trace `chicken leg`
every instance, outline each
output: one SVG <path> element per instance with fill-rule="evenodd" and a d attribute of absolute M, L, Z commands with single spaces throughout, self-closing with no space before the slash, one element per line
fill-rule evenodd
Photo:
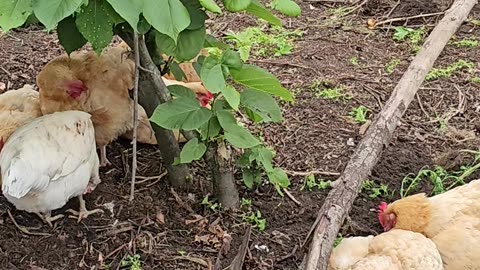
<path fill-rule="evenodd" d="M 53 222 L 65 216 L 62 214 L 57 215 L 53 217 L 51 215 L 51 211 L 47 211 L 49 212 L 42 213 L 44 214 L 36 212 L 35 214 L 36 214 L 41 218 L 43 222 L 48 224 L 51 227 L 49 228 L 53 228 L 53 226 L 52 222 Z"/>
<path fill-rule="evenodd" d="M 76 210 L 70 209 L 66 210 L 66 212 L 69 212 L 73 214 L 73 216 L 68 216 L 71 218 L 76 218 L 78 223 L 83 219 L 88 217 L 90 215 L 96 213 L 103 213 L 103 210 L 99 209 L 89 210 L 86 209 L 85 200 L 83 199 L 83 195 L 79 195 L 78 197 L 80 205 L 79 211 L 74 211 Z"/>
<path fill-rule="evenodd" d="M 106 152 L 106 146 L 102 146 L 101 148 L 100 146 L 100 167 L 104 167 L 107 166 L 112 165 L 110 161 L 107 159 Z"/>

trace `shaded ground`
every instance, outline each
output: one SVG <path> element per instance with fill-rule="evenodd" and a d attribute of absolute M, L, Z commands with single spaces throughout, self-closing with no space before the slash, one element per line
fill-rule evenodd
<path fill-rule="evenodd" d="M 92 216 L 78 225 L 74 220 L 65 218 L 52 231 L 40 222 L 37 217 L 14 209 L 0 196 L 0 269 L 39 269 L 34 266 L 50 269 L 122 269 L 119 262 L 134 254 L 140 254 L 144 269 L 205 269 L 217 261 L 222 240 L 232 238 L 231 247 L 221 259 L 220 264 L 226 267 L 237 253 L 245 228 L 240 214 L 220 213 L 211 211 L 199 203 L 210 190 L 209 177 L 203 163 L 194 164 L 195 183 L 202 188 L 179 195 L 180 203 L 163 179 L 153 178 L 138 185 L 137 196 L 134 202 L 128 203 L 130 149 L 127 141 L 118 141 L 109 146 L 109 158 L 115 165 L 102 170 L 103 183 L 86 199 L 88 208 L 103 207 L 106 214 Z M 255 63 L 268 69 L 280 78 L 283 84 L 296 94 L 296 104 L 283 106 L 285 122 L 280 125 L 270 125 L 264 131 L 264 137 L 277 151 L 276 163 L 287 171 L 302 172 L 314 170 L 341 172 L 360 139 L 360 125 L 346 118 L 352 108 L 363 104 L 376 114 L 413 58 L 409 44 L 393 42 L 390 28 L 372 31 L 366 28 L 366 20 L 372 16 L 378 21 L 392 10 L 396 1 L 370 1 L 345 17 L 332 16 L 332 10 L 342 6 L 302 3 L 303 17 L 295 19 L 285 19 L 286 28 L 305 30 L 304 36 L 296 42 L 296 48 L 292 54 L 274 59 L 258 59 Z M 368 190 L 359 195 L 350 214 L 354 224 L 342 231 L 344 235 L 360 235 L 379 230 L 374 210 L 381 200 L 398 199 L 402 179 L 410 173 L 417 173 L 422 167 L 435 164 L 443 154 L 460 149 L 478 149 L 478 139 L 464 136 L 466 131 L 478 137 L 480 122 L 480 100 L 479 85 L 472 82 L 472 78 L 480 75 L 480 48 L 459 48 L 449 44 L 436 63 L 435 67 L 444 67 L 460 59 L 476 63 L 472 72 L 461 71 L 449 77 L 424 84 L 417 98 L 411 105 L 393 139 L 370 177 L 377 185 L 386 184 L 392 196 L 372 199 Z M 249 192 L 241 190 L 242 197 L 252 199 L 252 210 L 260 210 L 267 222 L 266 230 L 262 233 L 254 228 L 245 262 L 245 269 L 296 269 L 301 260 L 303 251 L 298 249 L 311 226 L 326 194 L 325 190 L 301 191 L 305 176 L 292 176 L 291 194 L 304 205 L 300 207 L 287 197 L 280 198 L 271 186 L 266 185 Z M 62 52 L 55 35 L 47 35 L 43 31 L 33 28 L 28 30 L 13 32 L 0 38 L 0 87 L 4 82 L 6 89 L 19 88 L 25 83 L 34 84 L 36 75 L 43 65 Z M 160 175 L 163 171 L 157 147 L 139 146 L 139 174 L 146 177 Z M 400 17 L 441 11 L 445 4 L 440 1 L 429 2 L 412 0 L 403 2 L 392 11 L 390 17 Z M 255 21 L 243 16 L 229 15 L 223 18 L 214 18 L 213 34 L 220 36 L 228 30 L 238 31 L 241 27 L 255 25 Z M 325 86 L 312 90 L 311 86 L 314 81 L 322 82 L 329 79 L 332 86 L 342 86 L 353 99 L 346 101 L 334 101 L 316 97 L 315 93 L 322 90 Z M 26 236 L 17 230 L 8 215 L 8 208 L 19 224 L 46 232 L 50 236 Z M 457 38 L 480 39 L 479 27 L 466 22 L 457 33 Z M 383 69 L 393 58 L 401 61 L 392 74 L 387 74 Z M 446 125 L 456 130 L 440 129 L 442 116 L 448 112 L 455 112 Z M 434 16 L 407 23 L 434 25 L 438 18 Z M 442 160 L 442 165 L 459 169 L 450 158 Z M 424 182 L 417 189 L 431 192 L 431 184 Z M 477 6 L 471 15 L 478 18 L 480 10 Z M 67 207 L 77 207 L 77 200 L 72 200 Z M 351 60 L 357 57 L 358 65 L 353 65 Z M 462 95 L 466 101 L 459 107 Z"/>

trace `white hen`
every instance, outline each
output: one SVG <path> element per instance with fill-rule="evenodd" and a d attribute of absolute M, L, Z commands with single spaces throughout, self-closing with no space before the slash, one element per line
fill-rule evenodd
<path fill-rule="evenodd" d="M 93 213 L 103 211 L 99 209 L 90 211 L 86 209 L 82 195 L 91 192 L 100 181 L 99 174 L 99 161 L 96 150 L 94 127 L 90 119 L 90 114 L 78 111 L 65 111 L 47 115 L 37 118 L 16 130 L 5 143 L 0 153 L 0 164 L 3 194 L 17 209 L 35 213 L 41 217 L 44 222 L 52 226 L 51 222 L 63 216 L 59 215 L 51 218 L 51 210 L 61 208 L 72 198 L 78 196 L 80 203 L 80 211 L 66 210 L 78 215 L 78 221 Z"/>

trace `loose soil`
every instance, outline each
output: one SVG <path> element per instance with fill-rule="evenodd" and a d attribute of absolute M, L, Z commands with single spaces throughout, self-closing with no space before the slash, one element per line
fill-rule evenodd
<path fill-rule="evenodd" d="M 201 204 L 202 199 L 211 192 L 210 177 L 204 162 L 193 163 L 194 184 L 197 188 L 177 195 L 163 178 L 155 183 L 157 178 L 138 184 L 135 201 L 128 202 L 131 148 L 128 141 L 118 140 L 107 147 L 113 166 L 101 170 L 103 181 L 94 192 L 86 197 L 88 208 L 103 208 L 104 215 L 92 215 L 79 224 L 68 218 L 61 219 L 52 230 L 33 215 L 17 210 L 0 196 L 0 269 L 127 269 L 120 262 L 135 254 L 140 255 L 143 269 L 217 269 L 228 266 L 238 252 L 246 226 L 239 213 L 214 212 Z M 253 59 L 253 63 L 266 68 L 280 78 L 283 84 L 295 93 L 295 103 L 282 105 L 285 123 L 265 126 L 262 137 L 277 150 L 276 164 L 289 171 L 304 172 L 314 170 L 341 172 L 361 137 L 360 126 L 346 117 L 352 108 L 363 105 L 377 114 L 413 58 L 409 44 L 393 42 L 391 26 L 371 31 L 366 26 L 367 19 L 384 20 L 397 1 L 368 1 L 365 5 L 343 18 L 334 17 L 330 11 L 341 6 L 324 2 L 301 2 L 303 15 L 298 18 L 283 18 L 286 28 L 305 30 L 304 36 L 296 42 L 293 54 L 279 58 Z M 371 198 L 368 192 L 360 193 L 350 213 L 351 221 L 345 224 L 342 235 L 364 235 L 381 232 L 374 211 L 381 200 L 391 201 L 399 198 L 401 180 L 410 173 L 415 173 L 425 166 L 439 164 L 454 169 L 470 161 L 453 154 L 460 149 L 478 150 L 480 98 L 479 85 L 471 82 L 471 77 L 480 76 L 480 48 L 458 48 L 449 44 L 435 63 L 435 67 L 444 67 L 460 59 L 471 61 L 476 64 L 472 72 L 462 71 L 447 78 L 424 83 L 370 177 L 376 184 L 386 184 L 393 195 L 386 198 Z M 260 211 L 267 222 L 265 232 L 253 228 L 243 269 L 297 269 L 305 251 L 300 248 L 328 190 L 301 191 L 305 176 L 292 176 L 290 192 L 303 206 L 296 205 L 289 197 L 280 197 L 272 186 L 266 184 L 251 192 L 240 187 L 241 196 L 252 200 L 251 209 Z M 0 81 L 9 89 L 21 88 L 25 83 L 34 84 L 36 74 L 50 60 L 63 52 L 55 34 L 48 34 L 36 27 L 4 34 L 0 39 Z M 390 18 L 437 12 L 448 6 L 448 1 L 422 1 L 410 0 L 401 2 L 391 13 Z M 139 175 L 146 177 L 160 175 L 164 170 L 157 147 L 139 145 Z M 236 31 L 256 23 L 247 16 L 230 14 L 214 19 L 210 28 L 215 36 L 221 36 L 229 30 Z M 312 82 L 327 80 L 334 86 L 342 86 L 353 99 L 335 101 L 319 98 L 311 88 Z M 456 128 L 451 132 L 439 129 L 438 116 L 458 110 L 459 94 L 465 97 L 466 103 L 448 122 L 449 127 Z M 480 39 L 480 28 L 465 22 L 457 33 L 457 38 Z M 18 223 L 36 232 L 49 233 L 48 237 L 25 235 L 13 225 L 8 209 Z M 434 25 L 440 17 L 432 17 L 408 21 L 408 25 Z M 383 67 L 393 59 L 400 59 L 401 63 L 392 74 L 387 74 Z M 79 203 L 74 198 L 66 207 L 53 212 L 60 213 L 71 207 L 77 208 Z M 417 191 L 431 192 L 430 183 L 422 183 Z M 477 5 L 470 15 L 479 19 L 480 9 Z M 327 180 L 335 180 L 332 176 L 316 175 Z M 359 65 L 353 65 L 349 60 L 357 57 Z M 468 131 L 475 137 L 464 137 Z"/>

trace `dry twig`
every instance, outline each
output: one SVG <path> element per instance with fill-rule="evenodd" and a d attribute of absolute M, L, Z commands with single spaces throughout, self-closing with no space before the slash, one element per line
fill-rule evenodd
<path fill-rule="evenodd" d="M 379 26 L 380 25 L 386 24 L 399 21 L 406 21 L 417 18 L 422 18 L 435 16 L 444 14 L 444 12 L 435 12 L 437 13 L 421 14 L 417 15 L 408 17 L 401 17 L 389 19 L 375 23 L 375 27 Z"/>
<path fill-rule="evenodd" d="M 130 196 L 129 200 L 133 202 L 135 190 L 135 185 L 137 165 L 137 138 L 138 116 L 138 96 L 139 74 L 140 59 L 139 52 L 139 47 L 138 43 L 139 39 L 138 33 L 134 31 L 134 43 L 135 65 L 135 72 L 133 96 L 134 100 L 133 117 L 133 134 L 132 143 L 133 147 L 132 154 L 131 182 Z"/>

